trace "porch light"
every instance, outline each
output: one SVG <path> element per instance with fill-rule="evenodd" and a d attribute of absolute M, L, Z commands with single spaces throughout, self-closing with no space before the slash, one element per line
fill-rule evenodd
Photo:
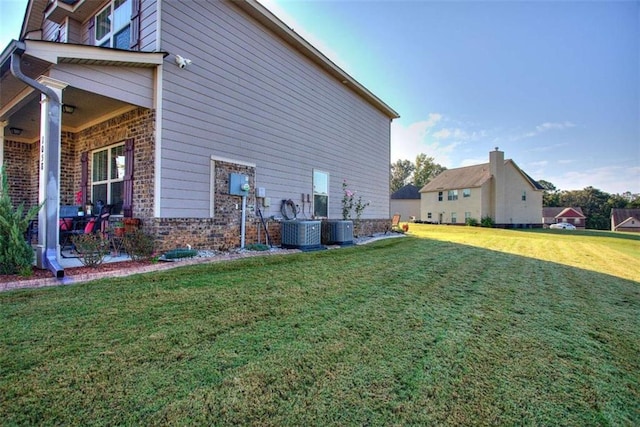
<path fill-rule="evenodd" d="M 73 114 L 75 110 L 76 107 L 72 105 L 67 104 L 63 104 L 62 107 L 63 114 L 64 113 L 69 114 Z"/>
<path fill-rule="evenodd" d="M 23 129 L 15 127 L 10 127 L 9 129 L 11 134 L 14 135 L 21 135 L 23 131 Z"/>

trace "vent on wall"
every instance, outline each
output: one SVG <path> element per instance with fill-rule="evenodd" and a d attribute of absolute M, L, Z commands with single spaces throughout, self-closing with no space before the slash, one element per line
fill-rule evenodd
<path fill-rule="evenodd" d="M 289 248 L 305 250 L 320 249 L 321 247 L 321 221 L 307 221 L 289 220 L 281 222 L 281 239 L 283 248 Z"/>

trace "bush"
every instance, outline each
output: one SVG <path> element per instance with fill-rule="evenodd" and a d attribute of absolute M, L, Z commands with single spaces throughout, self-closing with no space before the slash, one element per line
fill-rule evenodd
<path fill-rule="evenodd" d="M 493 220 L 490 216 L 486 216 L 481 219 L 481 225 L 482 227 L 493 228 L 495 224 Z"/>
<path fill-rule="evenodd" d="M 16 208 L 12 205 L 9 193 L 8 181 L 6 173 L 3 167 L 1 171 L 0 194 L 0 275 L 13 274 L 30 275 L 32 266 L 34 259 L 34 254 L 32 248 L 26 240 L 24 236 L 29 226 L 29 222 L 35 218 L 42 205 L 33 207 L 25 214 L 23 204 Z"/>
<path fill-rule="evenodd" d="M 129 255 L 131 259 L 135 261 L 140 260 L 150 260 L 153 258 L 154 254 L 155 245 L 153 236 L 144 232 L 140 229 L 135 229 L 125 234 L 123 244 L 125 250 Z"/>
<path fill-rule="evenodd" d="M 245 247 L 246 250 L 253 251 L 266 251 L 270 249 L 270 247 L 264 244 L 258 243 L 253 243 L 255 244 L 250 244 Z"/>
<path fill-rule="evenodd" d="M 467 226 L 478 226 L 479 224 L 478 220 L 470 217 L 471 218 L 467 218 L 465 222 Z"/>
<path fill-rule="evenodd" d="M 71 240 L 74 245 L 76 250 L 78 253 L 78 257 L 82 264 L 88 267 L 93 267 L 95 268 L 102 264 L 104 257 L 109 253 L 109 241 L 103 238 L 100 233 L 90 233 L 71 236 Z"/>

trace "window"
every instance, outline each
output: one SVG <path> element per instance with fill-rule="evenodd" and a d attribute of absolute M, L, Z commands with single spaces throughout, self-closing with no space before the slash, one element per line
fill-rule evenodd
<path fill-rule="evenodd" d="M 119 144 L 92 153 L 91 199 L 95 205 L 101 199 L 106 205 L 112 205 L 111 214 L 119 215 L 123 213 L 124 193 L 125 163 L 125 144 Z"/>
<path fill-rule="evenodd" d="M 432 219 L 432 213 L 430 212 L 427 213 L 427 218 L 430 219 Z"/>
<path fill-rule="evenodd" d="M 468 189 L 463 189 L 463 198 L 465 198 L 470 197 L 471 193 L 471 190 L 467 188 Z"/>
<path fill-rule="evenodd" d="M 467 223 L 467 222 L 471 217 L 471 212 L 465 212 L 465 223 Z"/>
<path fill-rule="evenodd" d="M 328 218 L 328 214 L 329 182 L 329 174 L 325 172 L 314 170 L 313 173 L 313 193 L 314 201 L 313 210 L 315 218 L 320 217 Z"/>
<path fill-rule="evenodd" d="M 458 190 L 449 190 L 448 193 L 448 199 L 449 201 L 458 200 Z"/>
<path fill-rule="evenodd" d="M 526 201 L 526 191 L 523 191 L 522 194 L 521 199 L 522 201 Z"/>
<path fill-rule="evenodd" d="M 441 191 L 439 192 L 438 193 L 438 200 L 439 202 L 443 201 L 443 192 Z"/>
<path fill-rule="evenodd" d="M 452 212 L 451 215 L 451 223 L 457 223 L 457 214 L 456 212 Z"/>
<path fill-rule="evenodd" d="M 131 41 L 132 0 L 114 0 L 95 16 L 95 44 L 99 46 L 123 49 L 129 49 Z"/>

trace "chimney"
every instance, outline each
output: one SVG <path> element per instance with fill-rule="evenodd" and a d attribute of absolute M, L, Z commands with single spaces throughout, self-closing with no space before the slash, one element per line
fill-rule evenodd
<path fill-rule="evenodd" d="M 504 168 L 504 152 L 500 151 L 497 146 L 495 150 L 490 152 L 490 172 L 492 179 L 492 192 L 491 196 L 492 216 L 496 224 L 501 224 L 505 222 L 505 202 L 506 180 Z"/>

